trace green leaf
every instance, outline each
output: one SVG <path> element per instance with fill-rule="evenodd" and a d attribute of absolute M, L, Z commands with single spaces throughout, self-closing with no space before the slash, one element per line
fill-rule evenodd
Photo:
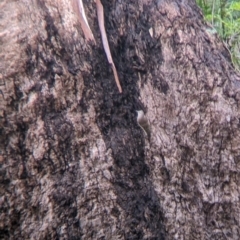
<path fill-rule="evenodd" d="M 231 4 L 230 9 L 237 11 L 240 11 L 240 2 L 235 2 Z"/>
<path fill-rule="evenodd" d="M 205 19 L 210 22 L 211 22 L 212 18 L 212 14 L 207 14 L 206 16 L 205 14 Z"/>

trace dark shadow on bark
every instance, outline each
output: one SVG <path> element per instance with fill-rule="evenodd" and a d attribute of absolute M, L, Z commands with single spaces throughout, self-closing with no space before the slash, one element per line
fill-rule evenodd
<path fill-rule="evenodd" d="M 137 84 L 138 80 L 138 71 L 143 75 L 152 69 L 147 60 L 146 63 L 141 63 L 138 57 L 133 53 L 135 52 L 132 38 L 136 38 L 135 43 L 138 47 L 142 45 L 142 48 L 146 47 L 159 52 L 158 58 L 154 54 L 154 58 L 157 64 L 162 61 L 161 56 L 161 47 L 153 41 L 152 42 L 146 26 L 141 39 L 140 32 L 142 28 L 143 21 L 140 21 L 136 31 L 128 36 L 124 36 L 116 43 L 110 43 L 111 49 L 123 90 L 123 94 L 119 94 L 116 86 L 111 68 L 108 63 L 102 47 L 98 48 L 94 53 L 92 65 L 92 77 L 88 74 L 84 76 L 85 93 L 80 104 L 82 107 L 92 100 L 97 114 L 97 123 L 102 134 L 107 148 L 112 150 L 114 161 L 114 165 L 109 169 L 115 177 L 112 183 L 115 189 L 115 192 L 118 197 L 117 201 L 119 205 L 124 211 L 126 216 L 126 220 L 124 224 L 125 239 L 141 239 L 148 236 L 148 239 L 165 239 L 165 231 L 163 225 L 164 218 L 162 213 L 160 201 L 153 187 L 150 179 L 148 166 L 145 161 L 145 150 L 149 144 L 142 131 L 138 126 L 136 120 L 136 110 L 145 109 L 139 98 L 139 92 Z M 168 87 L 166 83 L 156 78 L 154 80 L 161 91 L 167 94 Z M 115 208 L 111 210 L 115 214 L 119 214 L 120 210 Z M 91 90 L 93 94 L 85 94 Z M 142 43 L 147 42 L 147 46 Z"/>

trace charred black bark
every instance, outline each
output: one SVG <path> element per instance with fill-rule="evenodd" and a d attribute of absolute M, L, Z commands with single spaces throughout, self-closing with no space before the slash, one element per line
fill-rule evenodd
<path fill-rule="evenodd" d="M 239 139 L 239 77 L 234 71 L 230 63 L 230 56 L 217 36 L 211 34 L 203 22 L 201 14 L 193 1 L 102 1 L 105 12 L 105 24 L 111 50 L 124 93 L 119 94 L 112 71 L 108 63 L 102 46 L 94 2 L 84 3 L 88 19 L 96 41 L 96 45 L 86 42 L 76 17 L 68 0 L 50 1 L 25 2 L 5 1 L 1 6 L 2 23 L 0 33 L 2 46 L 0 52 L 0 132 L 0 239 L 197 239 L 239 239 L 239 158 L 240 154 Z M 150 143 L 137 124 L 135 111 L 141 109 L 146 112 L 151 125 L 152 135 Z M 14 15 L 9 19 L 9 12 Z"/>

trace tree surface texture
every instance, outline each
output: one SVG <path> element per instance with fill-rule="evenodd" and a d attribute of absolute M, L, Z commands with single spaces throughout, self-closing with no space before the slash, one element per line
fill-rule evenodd
<path fill-rule="evenodd" d="M 76 14 L 70 0 L 1 0 L 0 6 L 0 239 L 161 239 L 240 239 L 240 108 L 240 78 L 233 68 L 228 50 L 221 41 L 204 22 L 200 11 L 193 0 L 151 0 L 103 0 L 105 26 L 113 59 L 118 73 L 123 92 L 119 93 L 112 70 L 108 63 L 103 47 L 97 18 L 96 5 L 93 0 L 83 2 L 89 24 L 97 44 L 86 41 Z M 149 141 L 137 123 L 136 110 L 144 110 L 151 126 L 151 137 Z"/>

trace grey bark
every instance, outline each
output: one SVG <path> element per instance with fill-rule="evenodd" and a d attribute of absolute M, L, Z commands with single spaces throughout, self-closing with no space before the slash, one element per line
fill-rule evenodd
<path fill-rule="evenodd" d="M 7 239 L 239 239 L 240 235 L 240 145 L 239 120 L 240 78 L 231 65 L 229 53 L 217 36 L 211 33 L 194 1 L 189 0 L 181 1 L 145 1 L 112 1 L 102 0 L 105 12 L 105 23 L 111 50 L 123 90 L 122 94 L 118 93 L 114 77 L 103 50 L 94 1 L 84 1 L 87 17 L 97 43 L 93 45 L 85 40 L 77 17 L 68 0 L 25 0 L 19 1 L 8 0 L 0 2 L 0 145 L 0 239 Z M 151 126 L 151 140 L 147 139 L 137 123 L 135 110 L 145 110 Z"/>

